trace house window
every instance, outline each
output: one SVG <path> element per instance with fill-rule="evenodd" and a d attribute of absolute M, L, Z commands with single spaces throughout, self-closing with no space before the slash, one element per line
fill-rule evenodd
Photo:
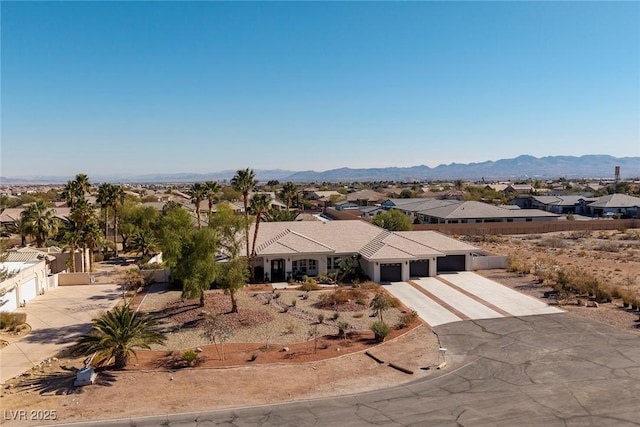
<path fill-rule="evenodd" d="M 317 261 L 314 259 L 304 259 L 300 260 L 292 261 L 292 268 L 294 272 L 296 271 L 305 274 L 310 270 L 313 271 L 317 270 Z"/>
<path fill-rule="evenodd" d="M 341 259 L 340 257 L 327 257 L 327 270 L 340 269 Z M 314 261 L 316 260 L 312 260 L 310 261 Z"/>

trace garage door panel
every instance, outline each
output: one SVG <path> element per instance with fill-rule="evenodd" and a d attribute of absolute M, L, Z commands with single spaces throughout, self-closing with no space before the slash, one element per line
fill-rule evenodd
<path fill-rule="evenodd" d="M 36 279 L 34 278 L 20 285 L 20 296 L 21 300 L 25 301 L 29 301 L 36 297 L 37 293 L 36 286 Z"/>
<path fill-rule="evenodd" d="M 466 255 L 449 255 L 444 257 L 439 257 L 437 260 L 437 272 L 466 271 Z"/>
<path fill-rule="evenodd" d="M 419 260 L 415 261 L 410 261 L 410 277 L 429 277 L 429 260 Z"/>
<path fill-rule="evenodd" d="M 17 290 L 15 289 L 11 291 L 0 297 L 0 311 L 9 312 L 14 312 L 17 308 Z"/>
<path fill-rule="evenodd" d="M 380 264 L 380 280 L 383 282 L 401 281 L 402 275 L 402 265 L 398 263 L 399 264 Z"/>

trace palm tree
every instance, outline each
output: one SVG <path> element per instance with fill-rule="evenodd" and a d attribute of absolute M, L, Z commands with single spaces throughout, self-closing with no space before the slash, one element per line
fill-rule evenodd
<path fill-rule="evenodd" d="M 221 189 L 220 185 L 214 181 L 206 181 L 204 184 L 205 188 L 205 192 L 204 194 L 208 201 L 208 210 L 210 216 L 212 212 L 213 203 Z"/>
<path fill-rule="evenodd" d="M 69 180 L 65 186 L 61 195 L 62 200 L 66 201 L 68 206 L 72 208 L 74 207 L 77 201 L 84 198 L 85 193 L 89 191 L 91 185 L 87 175 L 80 173 L 82 174 L 77 174 L 74 180 Z"/>
<path fill-rule="evenodd" d="M 245 234 L 246 254 L 248 260 L 250 256 L 249 239 L 249 226 L 248 197 L 249 193 L 256 185 L 255 173 L 251 169 L 247 168 L 238 170 L 232 179 L 231 182 L 232 187 L 237 191 L 241 192 L 243 196 L 245 223 Z"/>
<path fill-rule="evenodd" d="M 114 213 L 114 234 L 113 238 L 114 244 L 114 253 L 115 257 L 118 257 L 117 237 L 118 225 L 118 206 L 124 204 L 125 199 L 125 195 L 124 191 L 121 186 L 117 185 L 113 185 L 113 202 L 112 206 Z"/>
<path fill-rule="evenodd" d="M 93 267 L 94 251 L 96 247 L 98 247 L 104 243 L 105 239 L 100 228 L 100 226 L 96 220 L 92 219 L 85 225 L 82 231 L 82 240 L 84 244 L 89 250 L 89 271 L 93 271 Z"/>
<path fill-rule="evenodd" d="M 262 217 L 265 212 L 267 212 L 271 204 L 271 200 L 267 194 L 255 194 L 251 201 L 251 208 L 252 212 L 256 215 L 256 221 L 252 245 L 251 256 L 253 258 L 255 258 L 256 254 L 255 250 L 258 233 L 259 226 Z M 252 259 L 250 263 L 250 268 L 254 267 L 253 266 L 253 259 Z"/>
<path fill-rule="evenodd" d="M 148 256 L 150 252 L 156 250 L 158 242 L 151 231 L 146 229 L 142 229 L 137 232 L 133 237 L 131 245 L 131 248 L 142 254 L 143 259 Z"/>
<path fill-rule="evenodd" d="M 63 230 L 62 235 L 62 241 L 66 248 L 68 248 L 70 252 L 70 256 L 68 260 L 70 264 L 71 272 L 77 272 L 75 258 L 76 249 L 81 245 L 82 240 L 82 230 L 79 228 L 77 223 L 71 219 L 64 219 L 62 222 L 62 226 Z"/>
<path fill-rule="evenodd" d="M 103 210 L 104 214 L 104 222 L 105 226 L 104 235 L 105 239 L 108 239 L 108 220 L 109 208 L 112 207 L 115 202 L 114 186 L 109 183 L 102 183 L 98 188 L 97 202 Z"/>
<path fill-rule="evenodd" d="M 282 199 L 286 202 L 287 211 L 289 211 L 293 199 L 296 197 L 297 193 L 297 189 L 295 185 L 291 182 L 287 182 L 283 187 L 280 194 Z"/>
<path fill-rule="evenodd" d="M 201 228 L 200 205 L 201 201 L 206 197 L 206 187 L 201 183 L 197 182 L 193 184 L 188 188 L 187 193 L 191 198 L 190 202 L 191 201 L 195 206 L 198 228 L 199 229 Z"/>
<path fill-rule="evenodd" d="M 92 330 L 79 338 L 73 349 L 76 354 L 85 355 L 96 354 L 98 363 L 107 363 L 114 358 L 114 368 L 119 369 L 125 367 L 131 354 L 136 355 L 135 348 L 150 349 L 151 344 L 162 344 L 166 339 L 164 334 L 153 329 L 158 323 L 147 314 L 132 311 L 128 305 L 116 307 L 101 317 L 92 320 Z"/>
<path fill-rule="evenodd" d="M 25 221 L 24 225 L 26 234 L 35 238 L 37 247 L 42 247 L 47 238 L 55 234 L 58 228 L 58 220 L 55 215 L 55 211 L 51 208 L 51 204 L 48 202 L 40 199 L 27 207 L 21 214 L 21 220 Z"/>

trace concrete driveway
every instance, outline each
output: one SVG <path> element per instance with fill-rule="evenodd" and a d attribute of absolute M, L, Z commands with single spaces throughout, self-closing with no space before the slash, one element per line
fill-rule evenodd
<path fill-rule="evenodd" d="M 561 313 L 562 311 L 535 298 L 525 295 L 496 282 L 472 272 L 461 272 L 459 273 L 442 274 L 435 277 L 422 278 L 403 282 L 396 282 L 384 286 L 387 290 L 400 300 L 403 304 L 415 310 L 422 319 L 432 327 L 462 320 L 472 320 L 541 314 L 548 314 Z"/>
<path fill-rule="evenodd" d="M 27 322 L 33 330 L 27 335 L 17 339 L 8 339 L 4 337 L 10 344 L 0 350 L 0 382 L 2 383 L 29 370 L 35 365 L 46 359 L 54 356 L 61 350 L 76 340 L 77 336 L 89 330 L 91 320 L 99 314 L 110 309 L 123 297 L 118 285 L 112 284 L 94 284 L 88 285 L 57 287 L 28 302 L 26 307 L 16 310 L 27 313 Z"/>

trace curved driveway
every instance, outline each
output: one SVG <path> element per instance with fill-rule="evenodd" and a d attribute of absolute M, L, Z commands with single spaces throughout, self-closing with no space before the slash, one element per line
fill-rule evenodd
<path fill-rule="evenodd" d="M 211 426 L 216 425 L 241 426 L 353 426 L 374 425 L 397 426 L 441 426 L 452 425 L 475 426 L 492 425 L 517 426 L 640 425 L 640 335 L 619 331 L 605 325 L 564 313 L 522 317 L 512 317 L 451 323 L 434 328 L 447 352 L 448 368 L 421 380 L 402 386 L 363 394 L 285 404 L 187 414 L 85 423 L 93 426 L 120 425 Z"/>

